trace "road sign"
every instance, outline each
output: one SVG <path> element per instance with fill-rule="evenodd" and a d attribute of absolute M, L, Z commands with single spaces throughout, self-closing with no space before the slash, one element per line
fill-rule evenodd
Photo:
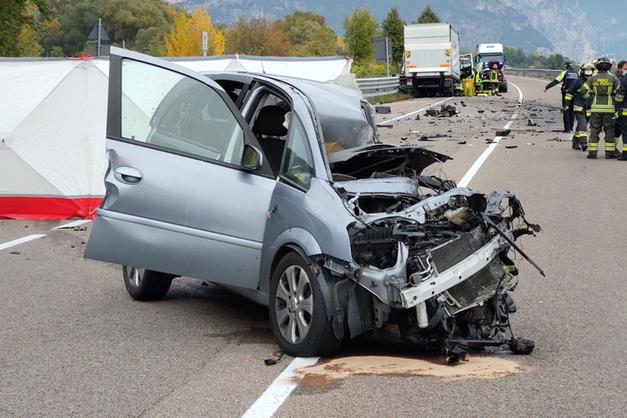
<path fill-rule="evenodd" d="M 203 56 L 207 56 L 208 46 L 208 33 L 205 31 L 203 31 L 202 34 L 202 50 Z"/>
<path fill-rule="evenodd" d="M 375 38 L 375 55 L 376 63 L 380 64 L 385 63 L 387 67 L 387 73 L 389 77 L 389 64 L 392 58 L 392 49 L 391 40 L 388 36 L 383 38 Z"/>

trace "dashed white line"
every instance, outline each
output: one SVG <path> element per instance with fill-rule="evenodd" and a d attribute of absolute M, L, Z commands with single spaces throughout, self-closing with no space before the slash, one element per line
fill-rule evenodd
<path fill-rule="evenodd" d="M 81 219 L 57 226 L 51 229 L 57 230 L 55 229 L 62 229 L 78 227 L 78 226 L 91 222 L 91 220 L 85 219 Z"/>
<path fill-rule="evenodd" d="M 470 182 L 474 177 L 496 147 L 497 147 L 503 136 L 496 136 L 488 147 L 477 159 L 464 175 L 457 185 L 460 187 L 467 187 Z M 511 116 L 509 120 L 502 129 L 509 129 L 517 117 L 522 106 L 523 98 L 523 94 L 521 89 L 516 84 L 509 82 L 512 85 L 517 89 L 519 94 L 517 111 Z"/>
<path fill-rule="evenodd" d="M 3 243 L 0 243 L 0 250 L 4 250 L 12 247 L 38 239 L 46 236 L 48 234 L 33 234 L 18 239 Z M 52 230 L 56 230 L 68 228 L 72 228 L 91 222 L 91 220 L 81 219 L 57 226 L 52 228 Z"/>
<path fill-rule="evenodd" d="M 15 246 L 35 240 L 43 237 L 47 234 L 33 234 L 21 238 L 0 244 L 0 250 L 4 250 Z"/>
<path fill-rule="evenodd" d="M 306 358 L 297 357 L 291 362 L 266 390 L 244 414 L 241 418 L 256 418 L 271 417 L 288 397 L 298 384 L 299 376 L 296 372 L 297 369 L 314 365 L 319 359 L 318 357 Z"/>
<path fill-rule="evenodd" d="M 420 112 L 447 101 L 453 99 L 453 97 L 450 97 L 445 99 L 429 105 L 422 108 L 400 116 L 392 119 L 387 120 L 377 123 L 377 126 L 384 124 L 385 124 L 409 117 L 410 117 Z"/>

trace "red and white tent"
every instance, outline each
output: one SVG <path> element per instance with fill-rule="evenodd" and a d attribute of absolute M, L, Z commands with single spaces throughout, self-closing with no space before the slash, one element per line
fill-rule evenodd
<path fill-rule="evenodd" d="M 93 218 L 105 192 L 103 179 L 106 168 L 105 144 L 108 77 L 108 59 L 32 59 L 0 58 L 0 218 L 43 220 L 78 218 Z M 246 71 L 298 77 L 321 81 L 333 81 L 350 73 L 351 59 L 342 57 L 308 58 L 270 58 L 235 56 L 178 59 L 175 63 L 200 72 L 223 71 Z"/>
<path fill-rule="evenodd" d="M 40 220 L 79 217 L 92 218 L 104 193 L 103 174 L 107 164 L 104 155 L 104 143 L 108 78 L 105 71 L 108 67 L 108 61 L 90 60 L 14 60 L 0 61 L 0 218 L 31 219 Z"/>

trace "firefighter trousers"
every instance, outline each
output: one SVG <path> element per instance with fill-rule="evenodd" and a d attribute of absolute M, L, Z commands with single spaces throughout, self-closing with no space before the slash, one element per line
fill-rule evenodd
<path fill-rule="evenodd" d="M 576 124 L 575 133 L 573 137 L 573 148 L 578 149 L 584 149 L 587 147 L 588 131 L 587 127 L 588 123 L 585 110 L 575 111 L 574 113 Z"/>
<path fill-rule="evenodd" d="M 604 131 L 605 151 L 606 155 L 615 155 L 616 149 L 616 144 L 614 134 L 614 124 L 613 113 L 603 113 L 593 112 L 590 117 L 590 132 L 588 142 L 588 149 L 589 153 L 596 154 L 598 150 L 598 143 L 600 139 L 600 135 L 601 131 Z"/>
<path fill-rule="evenodd" d="M 563 114 L 564 132 L 568 132 L 572 131 L 575 119 L 572 100 L 567 101 L 565 98 L 566 92 L 562 90 L 562 110 Z"/>

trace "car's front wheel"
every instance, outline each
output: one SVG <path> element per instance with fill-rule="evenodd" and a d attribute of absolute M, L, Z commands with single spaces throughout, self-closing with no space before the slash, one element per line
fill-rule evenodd
<path fill-rule="evenodd" d="M 163 298 L 167 293 L 175 276 L 168 274 L 158 272 L 130 266 L 123 266 L 123 277 L 125 286 L 130 296 L 137 300 L 144 301 L 158 300 Z"/>
<path fill-rule="evenodd" d="M 283 351 L 292 356 L 308 356 L 327 355 L 337 351 L 341 343 L 334 335 L 331 322 L 327 317 L 325 303 L 321 288 L 311 268 L 299 254 L 292 252 L 283 257 L 273 272 L 271 282 L 269 310 L 270 324 L 274 338 Z"/>

